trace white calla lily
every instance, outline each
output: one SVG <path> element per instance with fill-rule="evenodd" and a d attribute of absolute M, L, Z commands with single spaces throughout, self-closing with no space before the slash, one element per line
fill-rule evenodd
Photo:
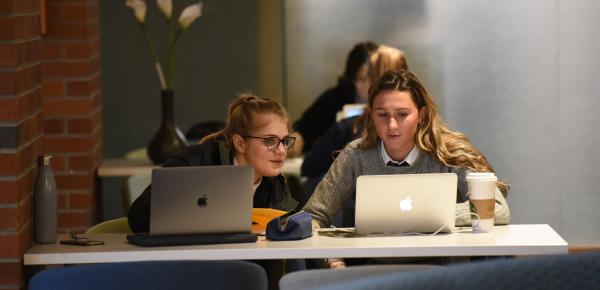
<path fill-rule="evenodd" d="M 127 0 L 125 4 L 132 9 L 135 15 L 136 20 L 140 23 L 144 23 L 145 17 L 147 10 L 146 2 L 142 0 Z"/>
<path fill-rule="evenodd" d="M 171 19 L 173 3 L 172 4 L 172 0 L 157 0 L 157 5 L 161 11 L 165 16 L 167 19 Z"/>
<path fill-rule="evenodd" d="M 201 16 L 202 12 L 202 3 L 200 2 L 195 4 L 190 5 L 183 10 L 180 16 L 178 21 L 182 29 L 184 30 L 199 17 Z"/>

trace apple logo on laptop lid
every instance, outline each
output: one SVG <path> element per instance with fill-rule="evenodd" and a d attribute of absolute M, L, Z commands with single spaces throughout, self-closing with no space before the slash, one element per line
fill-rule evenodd
<path fill-rule="evenodd" d="M 208 203 L 208 199 L 205 194 L 203 195 L 201 196 L 203 197 L 198 198 L 197 203 L 198 206 L 201 207 L 207 207 Z"/>
<path fill-rule="evenodd" d="M 413 206 L 412 205 L 412 199 L 409 197 L 411 196 L 408 196 L 401 200 L 400 200 L 399 204 L 401 211 L 411 211 Z"/>

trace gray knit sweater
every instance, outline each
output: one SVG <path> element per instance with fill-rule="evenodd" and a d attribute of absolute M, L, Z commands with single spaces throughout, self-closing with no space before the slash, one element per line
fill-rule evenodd
<path fill-rule="evenodd" d="M 393 167 L 385 165 L 377 146 L 366 150 L 358 148 L 360 138 L 348 144 L 336 159 L 323 179 L 316 188 L 312 196 L 303 209 L 309 212 L 321 227 L 329 227 L 335 214 L 352 198 L 355 191 L 357 177 L 363 175 L 415 174 L 422 173 L 456 173 L 458 177 L 456 220 L 456 226 L 467 226 L 471 224 L 470 216 L 464 214 L 469 212 L 467 196 L 467 186 L 465 178 L 466 168 L 449 167 L 435 160 L 432 155 L 421 151 L 416 161 L 412 165 L 405 167 Z M 495 197 L 496 201 L 495 214 L 495 225 L 508 224 L 510 215 L 508 205 L 505 198 L 497 187 Z"/>

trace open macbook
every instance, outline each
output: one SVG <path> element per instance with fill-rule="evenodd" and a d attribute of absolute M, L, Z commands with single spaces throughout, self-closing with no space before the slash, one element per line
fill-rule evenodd
<path fill-rule="evenodd" d="M 360 235 L 375 234 L 428 233 L 435 232 L 441 228 L 443 232 L 451 232 L 454 227 L 455 221 L 457 186 L 457 175 L 453 173 L 435 173 L 433 174 L 366 175 L 358 177 L 356 191 L 356 208 L 355 221 L 356 233 Z"/>
<path fill-rule="evenodd" d="M 253 200 L 253 168 L 249 166 L 197 166 L 195 167 L 181 167 L 159 168 L 154 169 L 152 173 L 150 235 L 241 233 L 251 233 L 251 219 Z"/>

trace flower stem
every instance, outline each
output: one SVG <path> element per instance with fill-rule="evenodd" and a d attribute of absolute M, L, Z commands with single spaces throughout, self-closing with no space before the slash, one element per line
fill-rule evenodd
<path fill-rule="evenodd" d="M 167 27 L 168 33 L 167 31 L 168 39 L 168 45 L 167 66 L 167 70 L 166 81 L 167 87 L 171 89 L 172 88 L 173 70 L 173 41 L 174 43 L 173 36 L 172 21 L 171 17 L 166 19 L 167 23 Z"/>
<path fill-rule="evenodd" d="M 169 29 L 169 39 L 170 39 L 169 43 L 167 61 L 167 85 L 171 88 L 171 84 L 173 75 L 173 65 L 174 51 L 175 45 L 180 35 L 182 30 L 180 29 L 179 29 L 176 34 L 174 38 L 171 29 Z"/>
<path fill-rule="evenodd" d="M 155 63 L 155 67 L 161 84 L 161 89 L 167 89 L 168 84 L 165 84 L 162 69 L 159 62 L 155 47 L 150 38 L 150 36 L 148 32 L 144 23 L 140 23 L 140 25 L 144 33 L 145 39 L 147 43 L 150 53 Z"/>

